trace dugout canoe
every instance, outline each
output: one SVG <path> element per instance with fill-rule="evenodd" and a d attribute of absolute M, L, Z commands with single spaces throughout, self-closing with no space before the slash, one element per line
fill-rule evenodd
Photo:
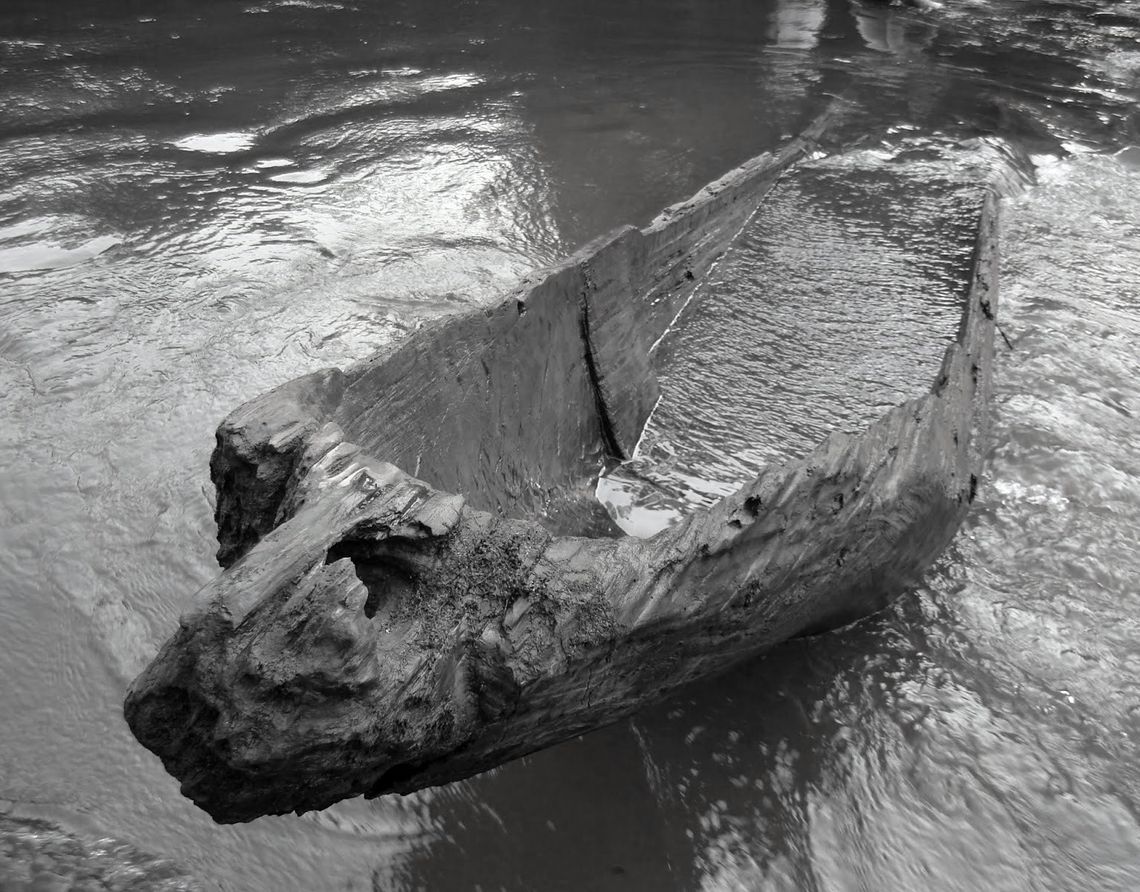
<path fill-rule="evenodd" d="M 182 792 L 221 823 L 319 809 L 348 797 L 407 792 L 460 779 L 614 721 L 690 682 L 763 652 L 788 638 L 840 626 L 879 609 L 916 581 L 952 538 L 977 494 L 987 444 L 998 288 L 999 199 L 1025 180 L 1015 154 L 998 143 L 978 139 L 955 147 L 988 186 L 979 191 L 977 233 L 959 331 L 927 393 L 893 409 L 859 435 L 831 434 L 808 456 L 768 468 L 733 494 L 647 540 L 620 535 L 593 498 L 593 485 L 604 465 L 629 457 L 658 395 L 652 348 L 785 170 L 814 151 L 819 124 L 780 151 L 750 160 L 642 228 L 621 228 L 530 279 L 497 304 L 425 325 L 392 350 L 345 369 L 326 369 L 292 381 L 240 407 L 220 425 L 212 461 L 222 574 L 196 595 L 169 641 L 129 689 L 124 711 L 133 733 L 182 784 Z"/>

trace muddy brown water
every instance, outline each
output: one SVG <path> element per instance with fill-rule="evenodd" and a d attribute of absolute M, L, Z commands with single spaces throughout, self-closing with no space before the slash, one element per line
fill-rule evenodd
<path fill-rule="evenodd" d="M 0 688 L 0 809 L 90 838 L 110 836 L 181 865 L 214 889 L 1059 890 L 1140 888 L 1140 451 L 1140 29 L 1136 2 L 950 2 L 939 16 L 839 1 L 438 3 L 11 0 L 0 9 Z M 207 462 L 216 421 L 246 397 L 316 367 L 347 362 L 401 338 L 422 319 L 491 300 L 522 274 L 618 224 L 641 222 L 737 163 L 789 136 L 837 94 L 853 105 L 835 140 L 1001 134 L 1020 143 L 1039 161 L 1039 182 L 1007 214 L 1003 322 L 1016 347 L 999 356 L 993 456 L 975 513 L 925 584 L 884 613 L 836 634 L 792 644 L 628 721 L 460 784 L 403 798 L 345 802 L 322 813 L 219 828 L 178 794 L 177 783 L 130 737 L 119 712 L 125 687 L 167 634 L 193 591 L 216 573 Z M 708 438 L 682 412 L 672 424 L 709 482 L 735 447 L 712 428 Z M 781 406 L 781 423 L 801 432 L 820 423 L 812 407 Z M 737 393 L 760 398 L 736 365 L 723 367 Z M 918 334 L 937 308 L 908 317 Z M 763 353 L 748 373 L 765 382 Z"/>

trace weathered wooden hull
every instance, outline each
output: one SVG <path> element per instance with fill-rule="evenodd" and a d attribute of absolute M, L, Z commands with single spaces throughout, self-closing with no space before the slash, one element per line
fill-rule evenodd
<path fill-rule="evenodd" d="M 746 164 L 641 230 L 626 228 L 594 243 L 494 307 L 429 325 L 393 352 L 344 371 L 329 369 L 289 383 L 241 408 L 222 424 L 211 469 L 218 489 L 219 559 L 228 569 L 199 595 L 153 663 L 132 685 L 124 708 L 133 732 L 183 782 L 182 791 L 221 822 L 320 808 L 349 796 L 405 792 L 462 778 L 613 721 L 697 678 L 714 673 L 796 635 L 833 628 L 873 612 L 916 581 L 955 533 L 976 493 L 987 441 L 997 290 L 998 197 L 1019 179 L 995 149 L 987 155 L 993 185 L 980 210 L 976 252 L 960 330 L 929 393 L 890 411 L 860 436 L 834 434 L 805 458 L 770 468 L 735 493 L 647 541 L 619 535 L 588 494 L 603 461 L 628 456 L 658 395 L 649 350 L 785 168 L 809 150 L 809 137 Z"/>

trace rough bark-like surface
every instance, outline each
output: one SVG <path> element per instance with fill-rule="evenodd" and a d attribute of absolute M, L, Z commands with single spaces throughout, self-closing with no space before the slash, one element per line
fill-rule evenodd
<path fill-rule="evenodd" d="M 342 399 L 345 386 L 343 373 L 337 369 L 326 369 L 292 381 L 244 405 L 228 417 L 217 430 L 217 445 L 209 463 L 217 494 L 215 515 L 220 546 L 216 557 L 223 567 L 228 567 L 283 519 L 279 514 L 287 482 L 307 438 L 320 427 Z"/>
<path fill-rule="evenodd" d="M 598 241 L 497 308 L 441 322 L 393 353 L 346 371 L 343 381 L 329 371 L 242 409 L 222 426 L 219 452 L 238 431 L 252 442 L 262 418 L 272 450 L 244 444 L 224 467 L 244 468 L 231 548 L 245 556 L 202 592 L 151 666 L 132 685 L 125 712 L 135 734 L 183 783 L 182 791 L 221 822 L 319 808 L 350 796 L 405 792 L 458 779 L 613 721 L 679 687 L 792 637 L 841 625 L 876 610 L 914 581 L 954 534 L 976 493 L 985 448 L 997 290 L 997 199 L 991 193 L 981 210 L 974 267 L 960 332 L 930 393 L 891 411 L 860 436 L 833 434 L 806 458 L 770 468 L 733 495 L 649 540 L 558 535 L 540 509 L 560 487 L 578 493 L 602 454 L 621 454 L 651 406 L 639 388 L 654 386 L 645 342 L 663 332 L 687 297 L 688 269 L 704 273 L 766 191 L 780 158 L 751 163 L 641 232 L 627 229 Z M 631 304 L 648 320 L 639 339 L 608 335 L 637 328 Z M 273 470 L 250 472 L 264 453 Z M 621 289 L 638 281 L 643 300 Z"/>

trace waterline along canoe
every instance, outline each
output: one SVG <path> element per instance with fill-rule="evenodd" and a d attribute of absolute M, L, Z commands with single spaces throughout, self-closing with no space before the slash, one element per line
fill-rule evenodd
<path fill-rule="evenodd" d="M 391 350 L 350 367 L 307 374 L 243 405 L 221 424 L 212 461 L 222 574 L 194 597 L 173 635 L 129 690 L 124 713 L 135 735 L 182 784 L 182 792 L 221 823 L 322 808 L 347 797 L 407 792 L 460 779 L 612 722 L 680 687 L 798 636 L 841 626 L 878 609 L 917 581 L 953 536 L 977 494 L 986 449 L 994 351 L 1000 199 L 1025 181 L 1015 153 L 995 141 L 971 140 L 945 150 L 978 182 L 976 238 L 958 333 L 927 392 L 889 411 L 860 434 L 833 433 L 805 457 L 770 466 L 738 490 L 647 540 L 620 534 L 592 493 L 602 467 L 630 456 L 659 394 L 652 349 L 783 173 L 813 154 L 823 119 L 780 151 L 750 160 L 642 228 L 621 228 L 528 280 L 497 304 L 427 324 Z"/>

